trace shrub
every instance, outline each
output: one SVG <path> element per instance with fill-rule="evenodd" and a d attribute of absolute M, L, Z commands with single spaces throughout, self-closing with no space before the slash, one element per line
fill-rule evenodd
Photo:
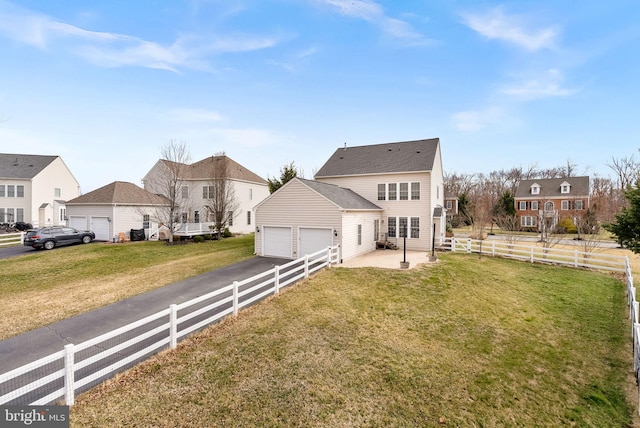
<path fill-rule="evenodd" d="M 556 227 L 556 231 L 559 233 L 571 233 L 569 234 L 577 233 L 577 228 L 573 221 L 570 217 L 563 217 Z"/>
<path fill-rule="evenodd" d="M 198 235 L 193 238 L 193 242 L 195 243 L 199 243 L 204 242 L 205 238 L 202 236 Z"/>

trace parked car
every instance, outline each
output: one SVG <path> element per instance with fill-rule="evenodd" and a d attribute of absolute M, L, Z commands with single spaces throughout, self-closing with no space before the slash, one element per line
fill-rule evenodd
<path fill-rule="evenodd" d="M 88 244 L 96 237 L 93 231 L 79 231 L 73 228 L 61 226 L 53 226 L 42 228 L 28 230 L 24 240 L 24 245 L 33 247 L 37 249 L 42 248 L 50 250 L 57 246 L 81 243 Z"/>

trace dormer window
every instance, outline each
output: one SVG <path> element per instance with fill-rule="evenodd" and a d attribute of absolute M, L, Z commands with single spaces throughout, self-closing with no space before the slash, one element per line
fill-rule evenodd
<path fill-rule="evenodd" d="M 531 193 L 532 195 L 536 195 L 540 194 L 540 190 L 541 186 L 536 183 L 534 183 L 531 187 Z"/>
<path fill-rule="evenodd" d="M 567 182 L 566 181 L 561 184 L 561 192 L 562 194 L 566 194 L 570 193 L 571 187 L 571 185 Z"/>

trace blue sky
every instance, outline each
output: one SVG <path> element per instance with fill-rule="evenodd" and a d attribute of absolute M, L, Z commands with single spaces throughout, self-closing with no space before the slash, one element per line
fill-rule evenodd
<path fill-rule="evenodd" d="M 550 0 L 502 2 L 484 1 L 261 0 L 83 1 L 0 0 L 0 152 L 61 155 L 86 192 L 117 180 L 138 183 L 159 157 L 161 147 L 171 140 L 186 142 L 193 162 L 222 151 L 263 178 L 278 176 L 281 166 L 293 161 L 310 177 L 338 147 L 440 137 L 446 172 L 473 173 L 535 165 L 546 168 L 573 162 L 583 174 L 614 175 L 606 164 L 615 158 L 640 154 L 640 2 L 619 0 L 613 2 Z"/>

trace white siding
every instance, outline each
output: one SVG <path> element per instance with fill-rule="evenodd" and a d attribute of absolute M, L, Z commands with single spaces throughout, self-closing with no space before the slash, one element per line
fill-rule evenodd
<path fill-rule="evenodd" d="M 84 229 L 93 230 L 95 233 L 94 226 L 94 218 L 113 218 L 113 207 L 110 205 L 67 205 L 67 217 L 85 216 L 87 220 L 87 223 Z M 113 225 L 113 221 L 109 225 L 109 229 L 108 234 L 111 238 L 108 237 L 100 238 L 109 240 L 113 237 L 112 229 Z"/>
<path fill-rule="evenodd" d="M 341 228 L 341 214 L 337 206 L 297 181 L 291 181 L 276 192 L 268 199 L 258 206 L 256 210 L 256 226 L 260 228 L 267 226 L 278 226 L 293 227 L 292 241 L 294 246 L 292 258 L 301 257 L 298 253 L 298 231 L 300 227 L 325 227 L 338 231 L 338 237 L 333 237 L 333 245 L 340 244 Z M 255 235 L 255 250 L 258 255 L 262 255 L 263 247 L 262 234 L 258 231 Z"/>
<path fill-rule="evenodd" d="M 231 179 L 230 181 L 233 187 L 236 200 L 238 206 L 233 218 L 233 225 L 228 228 L 233 233 L 251 233 L 255 231 L 255 213 L 252 209 L 269 195 L 268 184 Z M 199 222 L 206 222 L 206 207 L 207 201 L 203 197 L 203 187 L 212 184 L 206 180 L 185 180 L 179 185 L 188 187 L 188 199 L 182 199 L 181 190 L 178 191 L 178 201 L 181 205 L 180 212 L 187 212 L 188 222 L 195 222 L 195 211 L 199 213 Z M 145 189 L 154 193 L 165 193 L 167 189 L 162 189 L 158 184 L 164 165 L 159 161 L 143 179 Z M 251 224 L 247 224 L 247 212 L 251 212 Z"/>
<path fill-rule="evenodd" d="M 71 173 L 62 159 L 58 157 L 32 179 L 29 193 L 31 206 L 30 215 L 33 223 L 39 222 L 39 208 L 42 204 L 47 203 L 54 207 L 54 200 L 60 200 L 67 201 L 80 196 L 80 190 L 79 185 L 75 178 Z M 51 218 L 47 218 L 43 221 L 53 224 L 60 224 L 64 223 L 64 219 L 59 217 L 59 210 L 53 210 Z M 60 196 L 55 195 L 55 188 L 60 188 Z M 25 199 L 27 196 L 27 190 L 25 187 Z"/>
<path fill-rule="evenodd" d="M 16 210 L 20 208 L 23 209 L 25 222 L 32 223 L 38 219 L 36 214 L 35 220 L 32 216 L 32 208 L 30 199 L 31 195 L 31 183 L 29 180 L 19 179 L 0 179 L 0 185 L 5 186 L 5 196 L 0 198 L 0 208 L 4 209 L 5 214 L 8 210 L 13 215 L 0 218 L 0 222 L 14 222 L 18 220 L 15 217 Z M 7 197 L 7 186 L 12 186 L 17 189 L 15 186 L 24 186 L 24 197 Z"/>
<path fill-rule="evenodd" d="M 374 235 L 374 220 L 380 219 L 380 212 L 347 212 L 343 214 L 342 227 L 343 238 L 342 239 L 342 260 L 347 260 L 352 258 L 376 250 L 376 243 Z M 359 246 L 358 239 L 357 233 L 358 229 L 358 225 L 362 225 L 362 240 Z"/>
<path fill-rule="evenodd" d="M 431 247 L 431 230 L 433 210 L 432 201 L 434 199 L 431 179 L 432 175 L 426 172 L 421 173 L 411 173 L 375 175 L 327 178 L 317 179 L 320 181 L 341 186 L 353 190 L 385 210 L 381 217 L 380 232 L 387 233 L 387 217 L 418 217 L 420 221 L 420 239 L 407 239 L 407 249 L 428 251 Z M 415 200 L 391 201 L 387 200 L 381 201 L 377 199 L 378 184 L 399 183 L 411 183 L 420 182 L 420 200 Z M 391 239 L 391 241 L 401 243 L 399 238 Z M 443 201 L 442 187 L 439 196 Z"/>
<path fill-rule="evenodd" d="M 112 241 L 118 238 L 119 233 L 124 233 L 128 239 L 131 229 L 143 229 L 143 215 L 148 213 L 153 220 L 156 213 L 156 209 L 152 207 L 146 207 L 119 205 L 114 206 L 110 204 L 98 205 L 79 204 L 77 205 L 67 205 L 67 216 L 71 218 L 73 216 L 86 216 L 88 224 L 86 228 L 93 230 L 93 218 L 109 218 L 109 234 L 107 240 Z"/>

